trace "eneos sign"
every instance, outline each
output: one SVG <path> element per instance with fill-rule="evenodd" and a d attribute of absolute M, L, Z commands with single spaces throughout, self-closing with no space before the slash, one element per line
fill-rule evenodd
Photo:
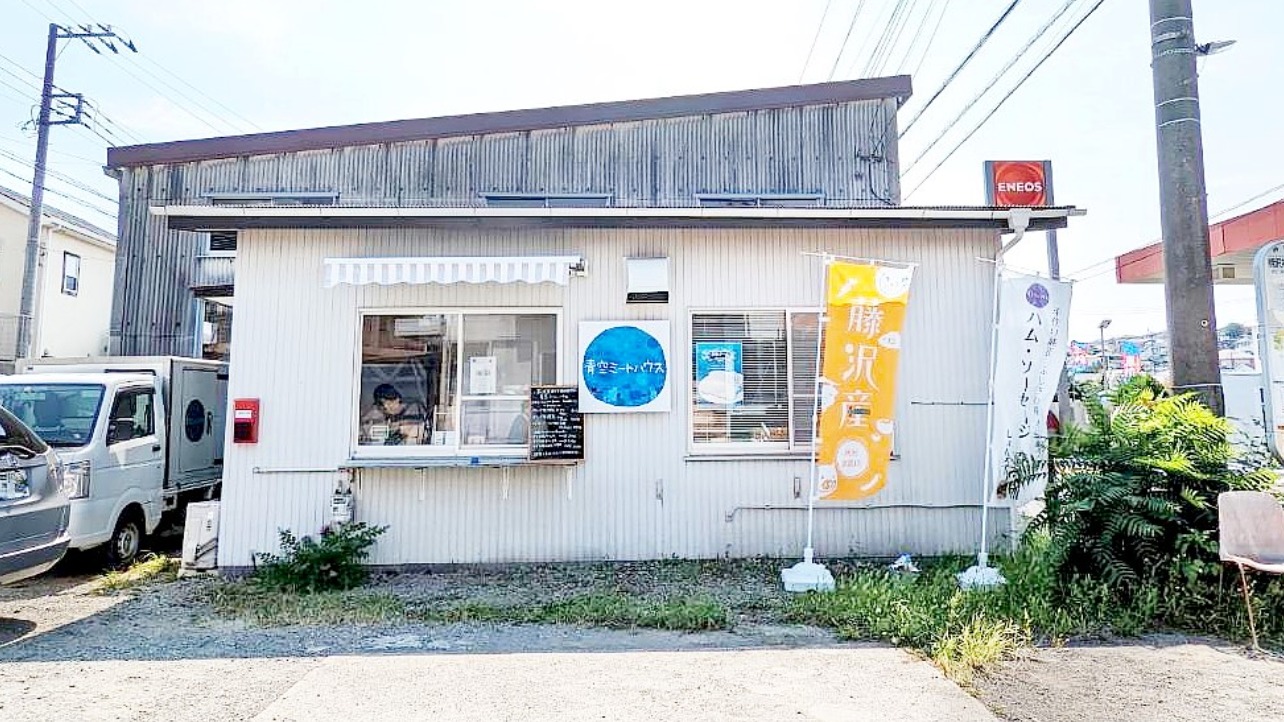
<path fill-rule="evenodd" d="M 988 205 L 1003 207 L 1025 207 L 1051 205 L 1050 185 L 1051 179 L 1051 161 L 985 161 L 986 199 Z"/>

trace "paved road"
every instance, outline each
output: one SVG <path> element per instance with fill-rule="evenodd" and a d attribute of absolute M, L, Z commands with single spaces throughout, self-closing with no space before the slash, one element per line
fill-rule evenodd
<path fill-rule="evenodd" d="M 639 651 L 602 653 L 428 654 L 154 661 L 12 662 L 0 665 L 0 717 L 10 722 L 33 720 L 256 720 L 325 722 L 329 720 L 613 720 L 654 722 L 660 720 L 909 720 L 994 721 L 982 704 L 942 677 L 934 667 L 897 650 L 872 645 L 824 649 L 741 649 L 721 651 Z"/>

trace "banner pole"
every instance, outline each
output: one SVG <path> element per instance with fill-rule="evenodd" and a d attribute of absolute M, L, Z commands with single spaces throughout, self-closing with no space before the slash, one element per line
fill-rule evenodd
<path fill-rule="evenodd" d="M 825 329 L 828 274 L 833 257 L 829 254 L 803 253 L 807 256 L 819 256 L 822 261 L 820 295 L 820 310 L 817 315 L 817 337 L 812 429 L 812 449 L 807 511 L 807 530 L 803 561 L 781 571 L 781 578 L 784 589 L 788 592 L 821 591 L 833 591 L 836 585 L 832 574 L 824 566 L 814 562 L 814 513 L 818 476 L 818 462 L 819 444 L 817 438 L 821 403 L 822 355 L 822 341 Z"/>
<path fill-rule="evenodd" d="M 812 446 L 807 519 L 807 537 L 804 552 L 804 561 L 812 562 L 814 550 L 813 541 L 814 517 L 814 505 L 818 476 L 818 454 L 819 450 L 818 429 L 818 420 L 821 404 L 822 354 L 822 343 L 827 313 L 827 308 L 824 301 L 828 279 L 828 272 L 832 257 L 827 255 L 822 258 L 821 285 L 821 303 L 817 318 L 817 335 L 815 359 L 815 376 L 812 423 Z"/>
<path fill-rule="evenodd" d="M 1002 254 L 1006 247 L 1000 251 L 995 260 L 992 318 L 989 361 L 988 398 L 985 431 L 985 444 L 984 465 L 981 476 L 982 488 L 980 509 L 981 519 L 981 536 L 976 565 L 957 575 L 958 581 L 964 588 L 996 586 L 1005 582 L 999 570 L 988 567 L 988 509 L 992 493 L 990 478 L 994 451 L 992 441 L 995 411 L 994 391 L 997 368 L 997 346 L 999 330 L 1002 272 L 1004 268 Z"/>

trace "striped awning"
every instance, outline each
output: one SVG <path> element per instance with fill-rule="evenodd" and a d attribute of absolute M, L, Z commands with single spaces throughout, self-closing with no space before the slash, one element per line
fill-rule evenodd
<path fill-rule="evenodd" d="M 342 284 L 359 285 L 486 283 L 551 283 L 567 285 L 572 270 L 582 270 L 583 260 L 580 256 L 505 256 L 501 257 L 395 257 L 373 258 L 324 258 L 326 288 Z"/>

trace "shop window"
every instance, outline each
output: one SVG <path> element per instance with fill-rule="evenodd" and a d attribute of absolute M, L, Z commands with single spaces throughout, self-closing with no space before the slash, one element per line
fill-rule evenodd
<path fill-rule="evenodd" d="M 81 256 L 68 252 L 63 252 L 62 280 L 62 293 L 67 295 L 78 296 L 81 264 Z"/>
<path fill-rule="evenodd" d="M 557 315 L 550 313 L 510 313 L 472 311 L 419 314 L 370 314 L 363 317 L 356 445 L 368 454 L 376 447 L 413 447 L 420 453 L 436 455 L 525 454 L 529 428 L 528 417 L 529 392 L 532 385 L 552 385 L 557 381 Z"/>
<path fill-rule="evenodd" d="M 785 452 L 812 449 L 818 324 L 817 312 L 780 310 L 696 312 L 692 314 L 692 446 L 696 452 Z"/>

